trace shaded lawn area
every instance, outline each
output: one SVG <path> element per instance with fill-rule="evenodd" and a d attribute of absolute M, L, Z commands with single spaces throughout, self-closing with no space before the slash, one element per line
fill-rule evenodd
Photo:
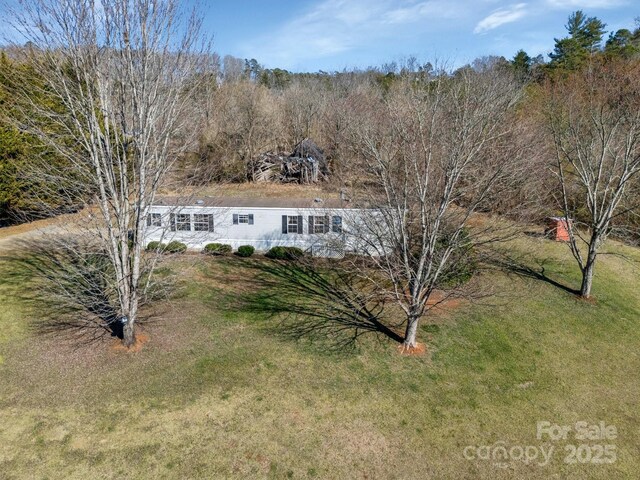
<path fill-rule="evenodd" d="M 436 314 L 420 329 L 421 340 L 428 340 L 430 356 L 402 358 L 389 338 L 372 333 L 361 336 L 355 350 L 326 349 L 323 342 L 283 335 L 281 318 L 261 313 L 255 305 L 268 294 L 255 286 L 256 271 L 247 260 L 232 258 L 188 258 L 170 265 L 183 274 L 176 297 L 157 306 L 155 320 L 145 327 L 152 340 L 139 353 L 123 354 L 105 346 L 75 349 L 63 340 L 35 335 L 27 326 L 38 311 L 25 309 L 5 282 L 0 288 L 0 478 L 447 478 L 635 478 L 640 468 L 640 414 L 637 407 L 640 396 L 640 308 L 638 267 L 611 255 L 599 262 L 594 291 L 598 303 L 586 303 L 544 281 L 490 272 L 481 279 L 493 285 L 494 297 Z M 562 425 L 603 421 L 617 428 L 617 459 L 613 465 L 565 464 L 565 444 L 578 441 L 556 442 L 551 463 L 544 467 L 516 460 L 504 468 L 489 461 L 464 459 L 463 448 L 505 442 L 506 446 L 551 445 L 547 440 L 536 440 L 536 422 L 545 420 Z M 578 278 L 564 246 L 529 238 L 514 242 L 512 248 L 549 257 L 546 274 L 563 283 L 577 285 Z M 637 250 L 616 246 L 616 250 L 640 258 Z"/>

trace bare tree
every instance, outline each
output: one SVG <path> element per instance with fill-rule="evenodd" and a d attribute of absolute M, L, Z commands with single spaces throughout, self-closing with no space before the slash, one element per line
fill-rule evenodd
<path fill-rule="evenodd" d="M 272 93 L 266 87 L 244 80 L 224 84 L 217 89 L 209 106 L 214 109 L 203 130 L 200 145 L 201 154 L 198 163 L 189 173 L 194 179 L 204 183 L 213 179 L 218 181 L 225 180 L 237 181 L 246 179 L 249 162 L 262 152 L 276 149 L 281 138 L 278 114 L 278 104 Z"/>
<path fill-rule="evenodd" d="M 147 210 L 172 163 L 191 145 L 196 132 L 192 122 L 196 120 L 190 95 L 197 90 L 200 82 L 210 79 L 208 44 L 199 34 L 200 21 L 196 13 L 186 13 L 178 0 L 21 0 L 19 8 L 12 12 L 16 30 L 22 32 L 31 45 L 30 61 L 35 73 L 42 79 L 41 94 L 52 102 L 34 102 L 31 93 L 14 84 L 14 93 L 21 99 L 24 114 L 15 119 L 22 130 L 31 132 L 66 158 L 93 193 L 92 206 L 97 212 L 94 223 L 78 227 L 94 237 L 110 262 L 111 287 L 116 299 L 117 318 L 123 325 L 123 343 L 128 346 L 134 343 L 141 296 L 148 290 L 151 274 L 142 275 L 143 247 Z M 46 175 L 51 184 L 64 173 L 39 163 L 38 175 Z M 65 187 L 58 193 L 73 198 L 75 191 Z"/>
<path fill-rule="evenodd" d="M 639 200 L 632 192 L 632 183 L 640 172 L 640 93 L 638 86 L 640 79 L 640 64 L 633 62 L 623 63 L 591 63 L 588 68 L 556 82 L 547 84 L 546 122 L 556 152 L 552 170 L 558 180 L 557 199 L 569 229 L 569 246 L 582 274 L 580 296 L 590 297 L 596 261 L 601 247 L 611 233 L 625 234 L 629 228 L 623 224 L 624 219 L 637 210 Z"/>
<path fill-rule="evenodd" d="M 225 128 L 234 136 L 238 138 L 238 152 L 245 165 L 259 153 L 270 148 L 274 148 L 278 137 L 279 128 L 276 119 L 275 107 L 273 98 L 266 87 L 247 81 L 243 81 L 231 86 L 230 90 L 231 94 L 229 109 L 227 115 Z"/>
<path fill-rule="evenodd" d="M 317 142 L 322 146 L 331 162 L 332 177 L 328 179 L 337 187 L 341 187 L 346 177 L 342 175 L 342 171 L 348 168 L 352 155 L 349 138 L 350 136 L 349 127 L 356 119 L 354 113 L 359 112 L 358 105 L 365 101 L 373 95 L 370 81 L 366 78 L 358 78 L 354 76 L 341 75 L 332 77 L 330 86 L 322 97 L 319 115 L 319 132 Z"/>
<path fill-rule="evenodd" d="M 509 117 L 521 91 L 511 77 L 496 70 L 476 71 L 467 68 L 452 76 L 441 74 L 423 81 L 404 79 L 385 96 L 363 102 L 356 107 L 359 123 L 354 122 L 352 137 L 357 162 L 354 169 L 357 187 L 351 194 L 354 203 L 378 208 L 377 213 L 366 217 L 354 227 L 359 249 L 369 253 L 366 267 L 359 270 L 376 284 L 378 291 L 399 305 L 407 318 L 403 348 L 411 350 L 417 346 L 416 338 L 419 321 L 427 309 L 430 297 L 437 288 L 447 286 L 453 290 L 474 268 L 472 254 L 474 246 L 496 239 L 500 229 L 489 220 L 470 222 L 475 212 L 482 208 L 489 195 L 497 188 L 506 190 L 519 174 L 518 155 L 509 150 L 509 136 L 515 127 Z"/>
<path fill-rule="evenodd" d="M 244 77 L 244 70 L 245 64 L 244 60 L 230 55 L 226 55 L 223 59 L 223 80 L 228 83 L 238 81 Z"/>
<path fill-rule="evenodd" d="M 318 122 L 319 112 L 322 105 L 323 86 L 320 82 L 307 80 L 306 82 L 296 81 L 285 90 L 282 95 L 283 105 L 282 111 L 283 119 L 283 123 L 286 129 L 287 139 L 292 147 L 306 138 L 315 136 L 315 126 Z"/>

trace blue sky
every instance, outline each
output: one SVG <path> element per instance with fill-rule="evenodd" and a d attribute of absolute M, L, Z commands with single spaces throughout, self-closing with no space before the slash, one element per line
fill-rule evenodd
<path fill-rule="evenodd" d="M 570 13 L 581 8 L 588 16 L 597 16 L 606 23 L 608 31 L 634 27 L 634 18 L 640 16 L 640 0 L 327 0 L 183 0 L 186 5 L 197 2 L 204 12 L 204 29 L 214 37 L 214 49 L 222 55 L 229 54 L 242 58 L 254 58 L 267 67 L 280 67 L 295 71 L 341 70 L 347 68 L 374 66 L 413 55 L 423 62 L 436 60 L 449 66 L 458 66 L 484 55 L 503 55 L 510 59 L 518 49 L 523 48 L 532 56 L 549 53 L 553 47 L 553 38 L 566 35 L 564 26 Z M 0 34 L 15 38 L 7 20 L 0 22 Z M 0 0 L 0 4 L 16 5 L 18 0 Z M 0 6 L 0 19 L 6 14 Z"/>
<path fill-rule="evenodd" d="M 438 59 L 453 65 L 460 65 L 482 55 L 495 54 L 510 57 L 521 47 L 531 55 L 546 54 L 553 48 L 553 38 L 565 35 L 564 25 L 569 14 L 578 9 L 605 22 L 608 30 L 633 27 L 635 17 L 640 16 L 640 0 L 534 0 L 524 1 L 484 0 L 342 0 L 215 0 L 204 3 L 206 29 L 213 33 L 216 52 L 246 58 L 255 58 L 267 67 L 279 67 L 297 71 L 337 70 L 374 65 L 412 55 L 423 61 Z"/>

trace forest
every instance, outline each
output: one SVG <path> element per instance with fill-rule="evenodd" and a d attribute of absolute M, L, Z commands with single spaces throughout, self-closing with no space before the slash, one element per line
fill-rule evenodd
<path fill-rule="evenodd" d="M 357 153 L 349 127 L 383 106 L 393 95 L 400 95 L 408 82 L 415 88 L 426 87 L 436 79 L 456 79 L 469 72 L 507 77 L 521 87 L 523 93 L 513 105 L 509 121 L 517 122 L 512 146 L 528 151 L 530 175 L 521 175 L 519 188 L 502 197 L 505 203 L 518 203 L 525 192 L 536 191 L 543 196 L 552 194 L 552 185 L 539 186 L 540 178 L 552 183 L 554 179 L 548 175 L 551 143 L 541 106 L 556 87 L 575 85 L 574 78 L 596 68 L 606 75 L 624 71 L 631 76 L 640 56 L 640 24 L 608 33 L 602 20 L 577 11 L 568 18 L 566 36 L 555 40 L 555 46 L 548 59 L 540 55 L 533 58 L 521 49 L 511 60 L 496 56 L 481 57 L 469 64 L 453 69 L 444 61 L 423 63 L 414 56 L 361 70 L 329 72 L 291 72 L 277 68 L 265 68 L 256 60 L 210 54 L 208 79 L 193 94 L 189 120 L 198 136 L 175 162 L 170 177 L 171 188 L 252 181 L 255 162 L 264 153 L 289 154 L 300 141 L 310 138 L 324 151 L 331 172 L 324 181 L 324 188 L 337 191 L 362 173 L 355 170 Z M 56 101 L 46 98 L 46 82 L 31 66 L 37 51 L 28 45 L 5 47 L 0 54 L 0 105 L 4 114 L 0 120 L 0 226 L 76 210 L 81 206 L 61 200 L 60 186 L 48 184 L 46 178 L 32 174 L 29 163 L 42 162 L 65 167 L 65 158 L 36 136 L 20 127 L 15 118 L 32 116 L 34 106 L 18 105 L 12 89 L 17 84 L 32 84 L 33 102 Z M 77 191 L 87 190 L 84 198 L 91 198 L 91 189 L 74 178 L 66 178 Z M 491 208 L 501 211 L 500 201 Z M 541 202 L 547 206 L 550 198 L 542 198 Z M 71 177 L 74 169 L 67 169 Z"/>

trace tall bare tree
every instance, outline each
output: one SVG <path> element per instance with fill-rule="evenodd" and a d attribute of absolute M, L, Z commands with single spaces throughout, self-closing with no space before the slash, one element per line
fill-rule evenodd
<path fill-rule="evenodd" d="M 558 202 L 569 228 L 569 246 L 582 274 L 580 296 L 590 297 L 597 257 L 601 246 L 612 233 L 624 234 L 628 229 L 620 222 L 639 208 L 639 199 L 632 194 L 632 183 L 640 172 L 640 62 L 600 62 L 594 60 L 588 67 L 563 79 L 547 84 L 546 121 L 556 153 L 552 169 L 558 180 Z"/>
<path fill-rule="evenodd" d="M 283 107 L 283 121 L 286 131 L 288 143 L 293 146 L 308 137 L 314 137 L 316 132 L 314 128 L 318 121 L 319 113 L 322 106 L 323 85 L 318 81 L 295 81 L 282 93 Z"/>
<path fill-rule="evenodd" d="M 172 162 L 190 146 L 196 132 L 192 123 L 196 120 L 190 95 L 199 88 L 199 82 L 210 80 L 208 42 L 200 36 L 200 16 L 186 12 L 178 0 L 21 0 L 12 15 L 16 30 L 22 32 L 32 48 L 29 60 L 38 76 L 46 80 L 41 86 L 42 94 L 52 102 L 32 102 L 30 93 L 16 84 L 13 92 L 23 104 L 24 114 L 15 119 L 21 128 L 34 134 L 69 161 L 70 166 L 94 193 L 91 206 L 97 210 L 95 228 L 92 232 L 108 256 L 113 274 L 112 283 L 117 299 L 115 308 L 118 321 L 124 324 L 123 343 L 128 346 L 134 343 L 141 296 L 149 285 L 150 274 L 142 275 L 143 242 L 146 225 L 145 214 Z M 52 185 L 62 173 L 40 163 L 37 174 L 47 176 Z M 72 188 L 64 188 L 58 193 L 72 198 L 75 194 Z"/>
<path fill-rule="evenodd" d="M 354 173 L 362 177 L 355 179 L 359 186 L 351 193 L 353 202 L 379 208 L 378 213 L 369 216 L 355 227 L 360 248 L 369 252 L 368 268 L 360 270 L 378 285 L 378 291 L 398 303 L 407 318 L 403 348 L 416 348 L 418 324 L 434 291 L 444 285 L 454 285 L 474 268 L 470 256 L 473 245 L 493 239 L 496 232 L 490 222 L 470 222 L 474 213 L 483 207 L 488 197 L 497 188 L 506 189 L 518 176 L 518 154 L 510 155 L 509 142 L 515 123 L 508 121 L 513 108 L 520 96 L 520 89 L 510 76 L 493 69 L 482 71 L 463 69 L 453 76 L 442 74 L 417 82 L 410 78 L 404 79 L 390 91 L 388 95 L 356 106 L 360 122 L 353 125 L 354 152 L 359 160 Z"/>

